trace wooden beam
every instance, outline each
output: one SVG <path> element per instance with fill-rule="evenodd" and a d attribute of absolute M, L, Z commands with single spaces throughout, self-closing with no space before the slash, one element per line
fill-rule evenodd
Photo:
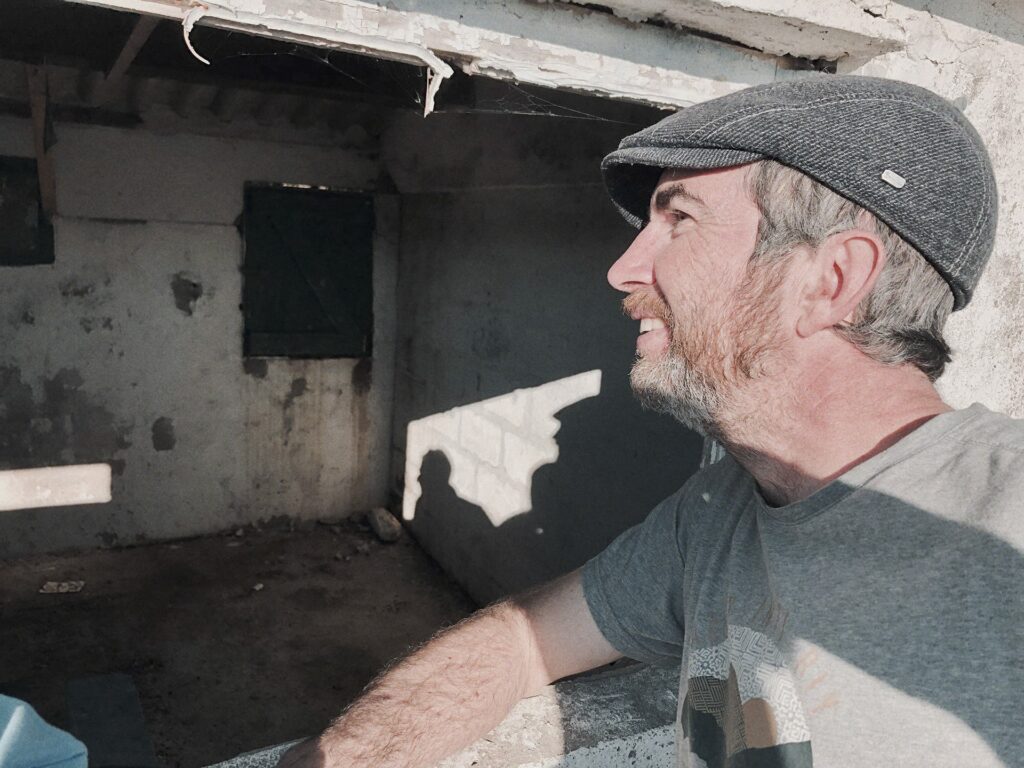
<path fill-rule="evenodd" d="M 116 59 L 107 72 L 102 84 L 99 89 L 94 103 L 101 104 L 109 100 L 116 90 L 128 69 L 160 21 L 156 16 L 140 15 L 133 29 Z"/>
<path fill-rule="evenodd" d="M 46 217 L 51 220 L 57 213 L 57 204 L 55 172 L 50 147 L 52 136 L 49 135 L 51 126 L 48 113 L 49 103 L 45 68 L 26 64 L 26 74 L 28 86 L 41 206 Z"/>

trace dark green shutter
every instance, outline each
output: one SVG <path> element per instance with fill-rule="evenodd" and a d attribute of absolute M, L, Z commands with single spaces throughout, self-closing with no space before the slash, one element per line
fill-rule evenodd
<path fill-rule="evenodd" d="M 243 285 L 244 347 L 245 356 L 327 357 L 360 357 L 372 354 L 372 268 L 374 215 L 372 195 L 266 185 L 247 185 L 245 193 Z"/>

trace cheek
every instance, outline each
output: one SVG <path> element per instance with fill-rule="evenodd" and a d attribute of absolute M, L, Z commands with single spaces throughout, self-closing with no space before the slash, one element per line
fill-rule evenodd
<path fill-rule="evenodd" d="M 655 281 L 669 305 L 677 315 L 685 312 L 721 310 L 735 291 L 743 276 L 746 258 L 740 259 L 740 269 L 735 269 L 737 257 L 725 250 L 720 239 L 703 236 L 695 232 L 677 238 L 671 251 L 662 254 L 654 261 L 654 273 Z"/>

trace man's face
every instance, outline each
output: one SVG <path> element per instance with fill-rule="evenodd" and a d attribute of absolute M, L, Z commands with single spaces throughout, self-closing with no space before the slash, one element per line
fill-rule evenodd
<path fill-rule="evenodd" d="M 665 171 L 652 196 L 649 223 L 609 271 L 608 279 L 612 286 L 629 294 L 622 302 L 626 313 L 640 322 L 636 362 L 630 375 L 634 391 L 644 404 L 673 415 L 686 425 L 705 433 L 720 434 L 723 418 L 743 384 L 768 372 L 771 363 L 780 359 L 782 343 L 780 298 L 782 279 L 780 268 L 749 266 L 761 215 L 749 195 L 746 166 L 705 172 Z"/>

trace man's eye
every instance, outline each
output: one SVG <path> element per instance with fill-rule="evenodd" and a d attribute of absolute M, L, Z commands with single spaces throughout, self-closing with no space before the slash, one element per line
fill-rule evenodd
<path fill-rule="evenodd" d="M 670 215 L 674 222 L 680 222 L 691 218 L 689 214 L 683 211 L 675 210 L 671 210 Z"/>

